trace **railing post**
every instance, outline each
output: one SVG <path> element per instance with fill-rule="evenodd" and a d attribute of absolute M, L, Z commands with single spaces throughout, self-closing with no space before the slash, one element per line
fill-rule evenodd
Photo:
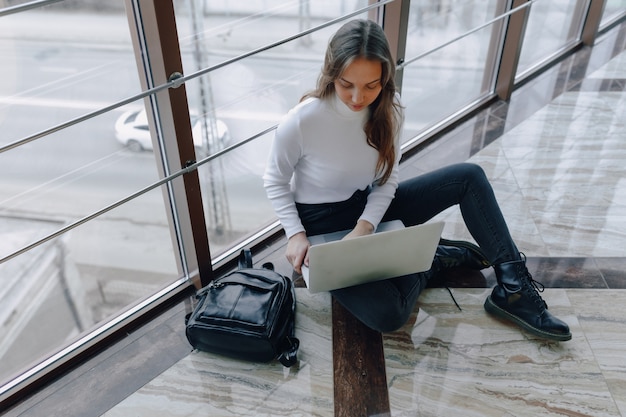
<path fill-rule="evenodd" d="M 505 26 L 505 34 L 502 49 L 502 54 L 497 74 L 495 86 L 495 91 L 501 100 L 509 100 L 512 94 L 522 46 L 526 25 L 530 11 L 529 7 L 524 7 L 507 18 L 507 23 Z M 528 3 L 531 0 L 511 0 L 510 10 Z"/>
<path fill-rule="evenodd" d="M 173 0 L 126 0 L 131 35 L 133 42 L 142 88 L 147 89 L 168 83 L 183 73 L 174 9 Z M 199 288 L 207 284 L 212 278 L 213 273 L 199 179 L 197 170 L 192 170 L 163 188 L 166 206 L 171 208 L 168 212 L 173 245 L 178 252 L 177 260 L 180 275 L 192 277 L 195 286 Z M 184 168 L 196 160 L 185 84 L 164 90 L 145 100 L 159 173 L 163 177 Z"/>

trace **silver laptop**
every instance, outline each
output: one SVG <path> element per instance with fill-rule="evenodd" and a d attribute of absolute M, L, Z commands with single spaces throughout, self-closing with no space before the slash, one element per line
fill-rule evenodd
<path fill-rule="evenodd" d="M 431 268 L 436 249 L 444 226 L 444 222 L 438 222 L 406 227 L 399 221 L 381 223 L 374 234 L 340 241 L 350 230 L 308 237 L 312 245 L 309 249 L 309 267 L 302 266 L 302 273 L 308 289 L 312 293 L 337 289 L 374 281 L 425 271 Z"/>

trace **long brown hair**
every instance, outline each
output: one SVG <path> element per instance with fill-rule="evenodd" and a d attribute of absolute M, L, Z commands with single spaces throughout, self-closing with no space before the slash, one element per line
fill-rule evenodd
<path fill-rule="evenodd" d="M 323 67 L 317 82 L 316 89 L 306 94 L 303 98 L 312 97 L 323 99 L 333 96 L 335 92 L 334 81 L 339 78 L 348 65 L 358 58 L 381 62 L 382 69 L 381 82 L 382 90 L 376 99 L 370 106 L 370 116 L 364 127 L 368 144 L 378 151 L 379 155 L 375 171 L 382 174 L 379 183 L 384 184 L 391 174 L 393 167 L 397 150 L 394 145 L 394 139 L 400 127 L 400 105 L 395 99 L 396 88 L 395 81 L 395 64 L 393 60 L 388 42 L 381 27 L 371 20 L 352 20 L 343 25 L 331 39 L 327 48 Z"/>

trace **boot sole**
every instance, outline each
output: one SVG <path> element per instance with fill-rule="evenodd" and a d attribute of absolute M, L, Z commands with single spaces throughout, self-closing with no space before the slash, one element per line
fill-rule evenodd
<path fill-rule="evenodd" d="M 534 335 L 544 338 L 557 341 L 566 341 L 571 340 L 572 336 L 571 333 L 565 334 L 547 332 L 536 328 L 530 325 L 516 316 L 499 307 L 491 300 L 491 296 L 488 296 L 484 304 L 484 309 L 489 313 L 499 318 L 513 322 Z"/>
<path fill-rule="evenodd" d="M 482 269 L 484 269 L 491 266 L 491 264 L 486 257 L 480 248 L 476 245 L 466 241 L 458 240 L 451 240 L 443 238 L 440 238 L 439 245 L 459 247 L 465 248 L 473 252 L 480 261 L 482 265 Z"/>

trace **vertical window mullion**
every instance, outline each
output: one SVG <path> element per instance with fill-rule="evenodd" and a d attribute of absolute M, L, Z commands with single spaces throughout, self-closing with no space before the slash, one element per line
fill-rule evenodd
<path fill-rule="evenodd" d="M 584 20 L 581 35 L 581 39 L 584 45 L 593 45 L 597 36 L 606 3 L 606 0 L 589 0 L 588 8 L 586 12 L 586 16 Z"/>
<path fill-rule="evenodd" d="M 129 16 L 131 31 L 142 88 L 146 89 L 165 84 L 183 74 L 182 61 L 175 19 L 174 6 L 172 0 L 126 0 L 128 9 L 133 11 Z M 179 251 L 178 262 L 180 275 L 190 277 L 198 288 L 207 284 L 212 278 L 213 273 L 199 179 L 197 170 L 193 170 L 174 181 L 164 190 L 164 197 L 172 208 L 168 213 L 174 246 Z M 191 123 L 185 85 L 160 91 L 146 101 L 147 113 L 154 144 L 154 151 L 158 154 L 157 165 L 161 178 L 186 167 L 195 162 L 196 158 L 193 141 Z"/>
<path fill-rule="evenodd" d="M 402 92 L 403 70 L 401 66 L 405 59 L 406 45 L 406 39 L 408 31 L 408 25 L 410 4 L 410 0 L 398 0 L 384 5 L 384 9 L 381 22 L 379 22 L 383 28 L 390 45 L 391 53 L 395 60 L 398 67 L 396 73 L 396 84 L 399 91 Z"/>
<path fill-rule="evenodd" d="M 512 94 L 524 37 L 528 16 L 530 12 L 529 7 L 524 7 L 507 18 L 507 22 L 505 28 L 504 41 L 502 47 L 502 53 L 496 78 L 495 91 L 501 100 L 509 100 Z M 511 0 L 509 11 L 529 2 L 531 0 Z"/>

